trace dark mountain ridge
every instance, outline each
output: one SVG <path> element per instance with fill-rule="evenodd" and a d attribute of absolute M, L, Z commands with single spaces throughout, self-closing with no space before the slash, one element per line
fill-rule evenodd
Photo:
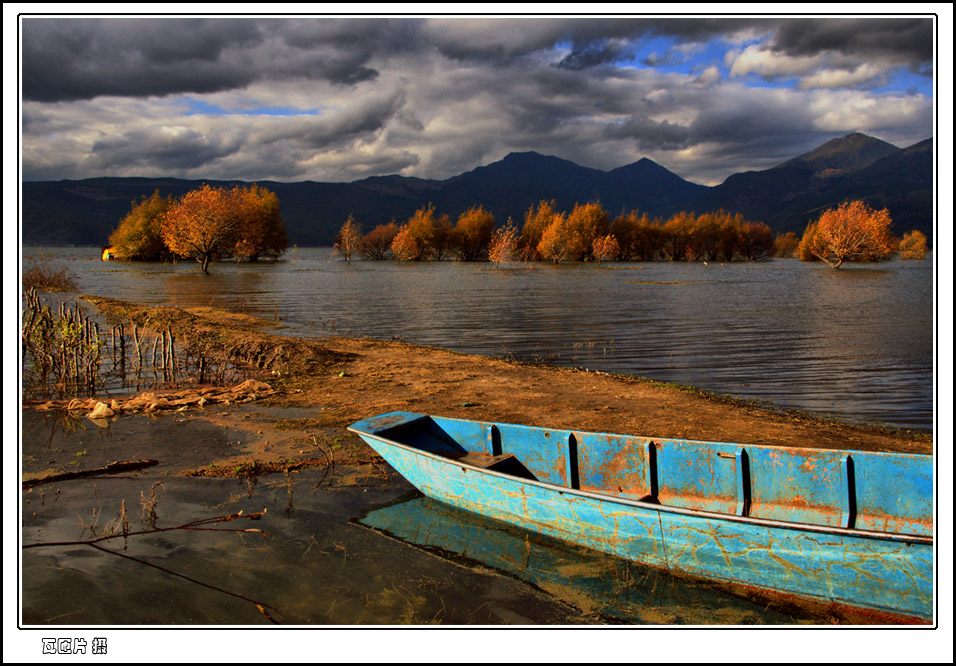
<path fill-rule="evenodd" d="M 433 180 L 393 175 L 372 177 L 348 183 L 256 181 L 277 194 L 292 243 L 303 245 L 330 245 L 343 222 L 352 213 L 366 231 L 388 221 L 405 222 L 417 209 L 429 203 L 455 220 L 460 213 L 477 203 L 493 213 L 500 226 L 510 218 L 520 227 L 526 209 L 541 200 L 554 200 L 559 209 L 570 210 L 574 204 L 598 201 L 613 215 L 636 209 L 655 217 L 667 217 L 680 210 L 738 210 L 749 219 L 768 223 L 776 232 L 800 230 L 823 209 L 849 198 L 861 198 L 871 205 L 889 206 L 897 234 L 916 227 L 929 235 L 932 230 L 932 139 L 902 150 L 878 139 L 855 133 L 834 140 L 768 170 L 735 174 L 714 188 L 689 182 L 647 158 L 609 171 L 588 168 L 560 158 L 531 152 L 511 153 L 503 159 L 444 180 Z M 231 187 L 244 181 L 187 180 L 172 178 L 125 178 L 106 177 L 78 180 L 22 182 L 22 243 L 29 245 L 59 244 L 102 245 L 136 200 L 157 190 L 177 197 L 203 184 Z"/>

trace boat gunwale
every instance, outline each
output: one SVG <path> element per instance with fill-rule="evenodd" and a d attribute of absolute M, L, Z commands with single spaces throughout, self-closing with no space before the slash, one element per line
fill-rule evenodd
<path fill-rule="evenodd" d="M 432 453 L 370 432 L 358 430 L 348 425 L 347 430 L 363 437 L 369 437 L 377 441 L 400 448 L 411 453 L 465 469 L 539 487 L 563 495 L 577 496 L 637 508 L 725 521 L 768 527 L 852 537 L 926 545 L 934 545 L 934 536 L 927 536 L 853 529 L 838 527 L 770 520 L 674 506 L 653 502 L 648 502 L 561 486 L 541 481 L 522 478 L 496 471 L 479 467 L 444 456 Z M 469 421 L 465 419 L 451 419 L 461 421 Z M 588 433 L 600 435 L 609 433 Z M 530 426 L 519 426 L 527 428 L 535 428 Z M 771 448 L 788 448 L 786 447 L 767 447 Z M 471 422 L 484 423 L 480 420 Z"/>

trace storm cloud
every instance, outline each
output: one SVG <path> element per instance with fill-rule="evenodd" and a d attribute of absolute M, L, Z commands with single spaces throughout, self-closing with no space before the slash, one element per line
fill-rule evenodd
<path fill-rule="evenodd" d="M 511 151 L 537 150 L 603 170 L 648 157 L 690 180 L 711 185 L 742 169 L 765 168 L 848 132 L 861 131 L 904 147 L 932 135 L 933 20 L 929 18 L 655 18 L 476 17 L 472 18 L 233 18 L 59 17 L 28 16 L 21 18 L 22 168 L 26 180 L 124 175 L 238 179 L 345 180 L 392 173 L 442 179 L 499 159 Z"/>

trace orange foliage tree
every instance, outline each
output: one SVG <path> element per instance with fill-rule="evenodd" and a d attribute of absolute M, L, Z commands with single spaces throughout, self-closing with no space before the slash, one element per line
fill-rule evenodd
<path fill-rule="evenodd" d="M 518 248 L 525 260 L 530 261 L 541 259 L 541 255 L 538 251 L 538 246 L 546 229 L 550 226 L 554 219 L 556 213 L 554 200 L 548 201 L 541 200 L 536 206 L 532 204 L 524 215 L 524 223 L 518 243 Z"/>
<path fill-rule="evenodd" d="M 267 189 L 254 184 L 248 187 L 236 186 L 231 193 L 235 199 L 236 213 L 241 219 L 237 241 L 234 248 L 234 254 L 239 257 L 254 261 L 262 257 L 279 257 L 289 245 L 289 239 L 279 209 L 278 195 Z"/>
<path fill-rule="evenodd" d="M 350 214 L 338 233 L 335 247 L 342 256 L 350 263 L 351 258 L 359 249 L 362 239 L 362 235 L 360 227 L 351 214 Z"/>
<path fill-rule="evenodd" d="M 556 264 L 568 259 L 570 255 L 569 250 L 572 244 L 572 233 L 567 221 L 567 216 L 562 213 L 555 213 L 552 217 L 552 221 L 544 231 L 536 248 L 539 255 L 544 259 Z"/>
<path fill-rule="evenodd" d="M 886 258 L 895 251 L 896 241 L 890 230 L 891 220 L 888 209 L 875 210 L 858 200 L 851 202 L 845 202 L 836 208 L 824 211 L 816 222 L 808 225 L 798 249 L 801 260 L 821 260 L 833 268 L 838 268 L 846 261 L 874 261 Z"/>
<path fill-rule="evenodd" d="M 374 229 L 363 236 L 359 250 L 363 258 L 370 260 L 385 260 L 388 256 L 393 242 L 400 230 L 397 224 L 391 222 L 386 225 L 378 225 Z"/>
<path fill-rule="evenodd" d="M 628 260 L 649 261 L 655 258 L 661 246 L 661 225 L 655 221 L 651 221 L 646 213 L 639 214 L 636 210 L 620 216 L 614 220 L 611 226 L 611 232 L 618 241 L 622 258 Z"/>
<path fill-rule="evenodd" d="M 567 222 L 570 232 L 568 239 L 568 255 L 570 259 L 582 260 L 586 259 L 590 253 L 596 240 L 607 235 L 609 231 L 610 221 L 608 214 L 599 203 L 588 203 L 586 204 L 576 204 L 568 217 Z"/>
<path fill-rule="evenodd" d="M 777 236 L 774 241 L 773 254 L 775 257 L 786 258 L 794 257 L 800 243 L 800 239 L 795 232 L 789 232 Z"/>
<path fill-rule="evenodd" d="M 199 189 L 188 192 L 171 206 L 162 222 L 162 238 L 171 251 L 182 256 L 194 258 L 200 262 L 204 273 L 208 273 L 208 265 L 210 261 L 231 251 L 238 240 L 242 218 L 237 212 L 237 198 L 233 191 L 204 185 Z"/>
<path fill-rule="evenodd" d="M 495 263 L 497 267 L 500 263 L 510 261 L 513 257 L 517 250 L 519 235 L 513 221 L 509 218 L 506 226 L 497 229 L 493 232 L 488 251 L 489 260 Z"/>
<path fill-rule="evenodd" d="M 478 261 L 487 255 L 495 225 L 494 216 L 480 205 L 473 206 L 460 215 L 454 230 L 454 246 L 457 254 L 462 261 Z"/>
<path fill-rule="evenodd" d="M 400 261 L 419 261 L 423 256 L 424 252 L 424 248 L 415 237 L 410 229 L 409 225 L 403 225 L 395 236 L 391 244 L 391 250 L 395 257 Z"/>
<path fill-rule="evenodd" d="M 120 222 L 109 238 L 109 244 L 114 248 L 119 258 L 127 260 L 158 261 L 168 258 L 170 253 L 163 241 L 161 231 L 162 220 L 173 203 L 172 195 L 162 197 L 157 189 L 150 198 L 142 197 L 140 201 L 134 204 L 131 210 Z"/>
<path fill-rule="evenodd" d="M 899 246 L 900 258 L 906 260 L 924 260 L 928 251 L 927 236 L 918 230 L 905 233 Z"/>
<path fill-rule="evenodd" d="M 181 256 L 194 258 L 201 263 L 203 272 L 207 274 L 210 261 L 232 256 L 254 260 L 262 256 L 278 256 L 288 245 L 288 238 L 279 211 L 278 199 L 273 193 L 256 185 L 248 187 L 236 186 L 232 190 L 204 185 L 199 189 L 188 192 L 170 206 L 161 223 L 162 240 L 172 252 Z"/>
<path fill-rule="evenodd" d="M 602 260 L 609 260 L 617 258 L 620 254 L 621 250 L 618 242 L 614 235 L 610 234 L 594 240 L 591 252 L 596 261 L 600 264 Z"/>
<path fill-rule="evenodd" d="M 744 221 L 739 227 L 739 251 L 744 258 L 751 261 L 757 261 L 766 259 L 772 256 L 774 247 L 774 237 L 771 229 L 765 223 Z"/>

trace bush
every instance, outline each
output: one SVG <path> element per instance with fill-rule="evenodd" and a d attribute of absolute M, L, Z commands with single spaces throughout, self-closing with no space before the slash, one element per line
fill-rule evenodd
<path fill-rule="evenodd" d="M 899 246 L 900 258 L 906 260 L 924 260 L 928 251 L 927 236 L 918 230 L 914 230 L 905 234 Z"/>

